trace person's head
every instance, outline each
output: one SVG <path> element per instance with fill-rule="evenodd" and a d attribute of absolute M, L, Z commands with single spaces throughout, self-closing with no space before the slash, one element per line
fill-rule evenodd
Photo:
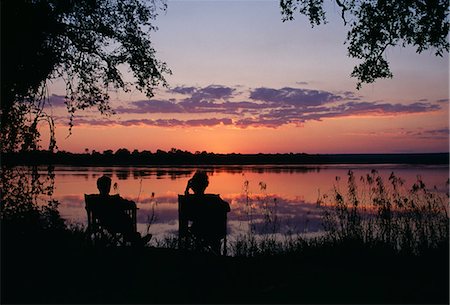
<path fill-rule="evenodd" d="M 109 195 L 110 190 L 111 186 L 111 179 L 108 177 L 104 175 L 102 177 L 98 178 L 97 183 L 97 187 L 101 195 Z"/>
<path fill-rule="evenodd" d="M 191 177 L 190 184 L 191 188 L 195 194 L 204 194 L 205 190 L 209 184 L 208 176 L 207 176 L 206 172 L 202 171 L 196 171 L 196 172 L 192 178 Z"/>

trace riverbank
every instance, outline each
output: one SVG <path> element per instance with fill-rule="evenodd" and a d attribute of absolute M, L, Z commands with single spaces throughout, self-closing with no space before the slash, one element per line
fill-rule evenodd
<path fill-rule="evenodd" d="M 115 152 L 107 150 L 102 153 L 94 151 L 90 153 L 74 153 L 62 151 L 55 152 L 45 151 L 38 151 L 2 154 L 2 163 L 9 166 L 24 165 L 61 165 L 84 166 L 185 166 L 232 165 L 300 165 L 323 164 L 406 164 L 449 165 L 449 153 L 408 153 L 386 154 L 322 154 L 288 153 L 267 154 L 263 153 L 255 154 L 221 154 L 202 152 L 191 152 L 174 149 L 168 151 L 158 150 L 153 153 L 149 151 L 136 151 L 131 152 L 126 149 L 120 149 Z"/>
<path fill-rule="evenodd" d="M 308 248 L 299 253 L 264 255 L 250 258 L 214 256 L 206 253 L 182 252 L 177 250 L 160 248 L 94 248 L 74 246 L 29 248 L 25 245 L 2 249 L 2 303 L 189 303 L 360 303 L 449 303 L 448 243 L 445 247 L 427 251 L 418 256 L 395 253 L 384 247 L 369 248 L 361 244 L 347 243 Z"/>

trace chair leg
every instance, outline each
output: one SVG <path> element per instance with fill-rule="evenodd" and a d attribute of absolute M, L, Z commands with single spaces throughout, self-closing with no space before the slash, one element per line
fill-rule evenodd
<path fill-rule="evenodd" d="M 223 240 L 223 255 L 226 256 L 227 256 L 227 237 L 225 236 Z"/>

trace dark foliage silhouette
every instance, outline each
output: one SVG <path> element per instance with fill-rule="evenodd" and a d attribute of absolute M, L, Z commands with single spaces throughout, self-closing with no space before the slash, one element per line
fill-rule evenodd
<path fill-rule="evenodd" d="M 27 0 L 1 0 L 1 7 L 1 114 L 0 137 L 0 150 L 2 157 L 0 177 L 2 212 L 2 225 L 9 226 L 22 221 L 26 229 L 26 222 L 33 222 L 36 226 L 48 226 L 40 220 L 48 219 L 46 212 L 37 201 L 37 197 L 46 195 L 52 191 L 52 170 L 48 171 L 47 177 L 30 175 L 30 171 L 37 172 L 37 169 L 15 168 L 5 154 L 20 151 L 35 151 L 40 148 L 40 135 L 38 126 L 44 123 L 48 124 L 50 131 L 49 151 L 56 149 L 53 116 L 45 112 L 45 106 L 48 102 L 47 84 L 56 79 L 62 79 L 66 87 L 66 104 L 71 126 L 75 111 L 95 107 L 103 114 L 112 114 L 109 104 L 109 93 L 111 89 L 122 89 L 126 91 L 134 87 L 151 97 L 155 85 L 166 84 L 164 74 L 170 73 L 165 64 L 157 60 L 150 39 L 150 33 L 156 29 L 151 22 L 156 18 L 159 9 L 165 9 L 165 5 L 157 1 L 123 0 L 116 1 L 104 0 L 97 1 Z M 131 83 L 124 82 L 120 68 L 128 66 L 134 77 Z M 57 203 L 52 201 L 47 207 L 57 219 L 56 207 Z M 10 232 L 15 230 L 5 229 Z"/>
<path fill-rule="evenodd" d="M 82 153 L 75 153 L 60 151 L 54 153 L 47 151 L 40 151 L 13 153 L 7 153 L 2 156 L 3 160 L 12 165 L 66 164 L 71 165 L 254 165 L 258 164 L 265 165 L 280 165 L 295 164 L 299 165 L 322 164 L 385 164 L 389 163 L 396 164 L 449 164 L 449 153 L 412 154 L 322 154 L 288 153 L 268 154 L 264 153 L 254 154 L 219 154 L 205 151 L 193 153 L 174 148 L 168 151 L 158 149 L 156 152 L 135 150 L 131 153 L 125 147 L 115 151 L 111 150 L 106 150 L 102 152 L 93 151 Z"/>
<path fill-rule="evenodd" d="M 54 127 L 52 117 L 45 114 L 43 107 L 47 100 L 47 82 L 57 78 L 62 78 L 66 86 L 66 104 L 72 122 L 74 112 L 95 106 L 101 113 L 111 114 L 108 92 L 111 88 L 129 90 L 133 86 L 151 98 L 155 85 L 166 84 L 163 74 L 170 73 L 165 64 L 155 59 L 155 51 L 152 47 L 149 34 L 156 29 L 152 24 L 160 8 L 165 9 L 163 4 L 158 7 L 159 2 L 134 0 L 69 1 L 51 0 L 53 1 L 29 0 L 1 1 L 1 25 L 2 43 L 1 61 L 2 65 L 1 104 L 2 114 L 1 137 L 2 151 L 28 150 L 37 148 L 39 136 L 37 125 L 42 120 L 49 121 L 51 133 Z M 128 83 L 122 78 L 120 65 L 128 65 L 135 79 L 132 83 Z M 53 137 L 49 149 L 54 148 L 56 144 Z"/>

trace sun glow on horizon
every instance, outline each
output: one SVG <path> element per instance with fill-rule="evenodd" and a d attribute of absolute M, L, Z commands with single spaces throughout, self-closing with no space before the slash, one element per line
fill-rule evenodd
<path fill-rule="evenodd" d="M 159 31 L 154 33 L 153 40 L 158 59 L 166 62 L 174 73 L 167 77 L 170 87 L 156 89 L 154 97 L 150 100 L 137 90 L 111 93 L 111 103 L 117 114 L 106 118 L 91 110 L 76 113 L 72 135 L 68 137 L 68 116 L 64 109 L 64 87 L 62 81 L 55 81 L 51 91 L 52 112 L 57 116 L 57 143 L 60 150 L 83 152 L 87 149 L 99 151 L 122 148 L 154 151 L 175 148 L 192 152 L 201 151 L 220 153 L 384 153 L 407 152 L 449 152 L 449 88 L 448 53 L 440 57 L 429 54 L 417 54 L 413 48 L 391 48 L 387 54 L 394 75 L 393 79 L 379 79 L 376 83 L 364 85 L 360 91 L 355 89 L 356 79 L 348 77 L 357 61 L 347 58 L 347 50 L 343 43 L 346 33 L 339 16 L 330 11 L 328 17 L 329 24 L 311 29 L 306 20 L 299 19 L 286 23 L 282 23 L 277 1 L 261 1 L 257 6 L 244 2 L 170 1 L 167 13 L 158 17 Z M 40 130 L 43 136 L 42 148 L 48 143 L 48 129 L 44 126 Z M 124 78 L 132 77 L 124 70 Z"/>
<path fill-rule="evenodd" d="M 234 126 L 192 127 L 180 127 L 126 126 L 117 125 L 105 126 L 94 126 L 82 125 L 73 127 L 72 135 L 66 138 L 67 132 L 67 126 L 61 125 L 57 126 L 58 149 L 79 153 L 84 152 L 86 148 L 90 151 L 95 150 L 100 152 L 110 149 L 114 151 L 120 148 L 134 149 L 155 151 L 161 149 L 166 151 L 175 148 L 192 152 L 203 151 L 219 153 L 368 153 L 423 152 L 448 152 L 448 140 L 445 136 L 445 130 L 432 130 L 426 126 L 417 128 L 404 128 L 402 124 L 396 124 L 396 117 L 386 117 L 381 124 L 378 118 L 354 117 L 345 119 L 346 125 L 338 118 L 308 122 L 301 127 L 292 124 L 276 128 L 258 127 L 238 128 Z M 374 128 L 371 121 L 375 121 L 380 124 Z M 41 145 L 45 147 L 47 135 Z"/>

